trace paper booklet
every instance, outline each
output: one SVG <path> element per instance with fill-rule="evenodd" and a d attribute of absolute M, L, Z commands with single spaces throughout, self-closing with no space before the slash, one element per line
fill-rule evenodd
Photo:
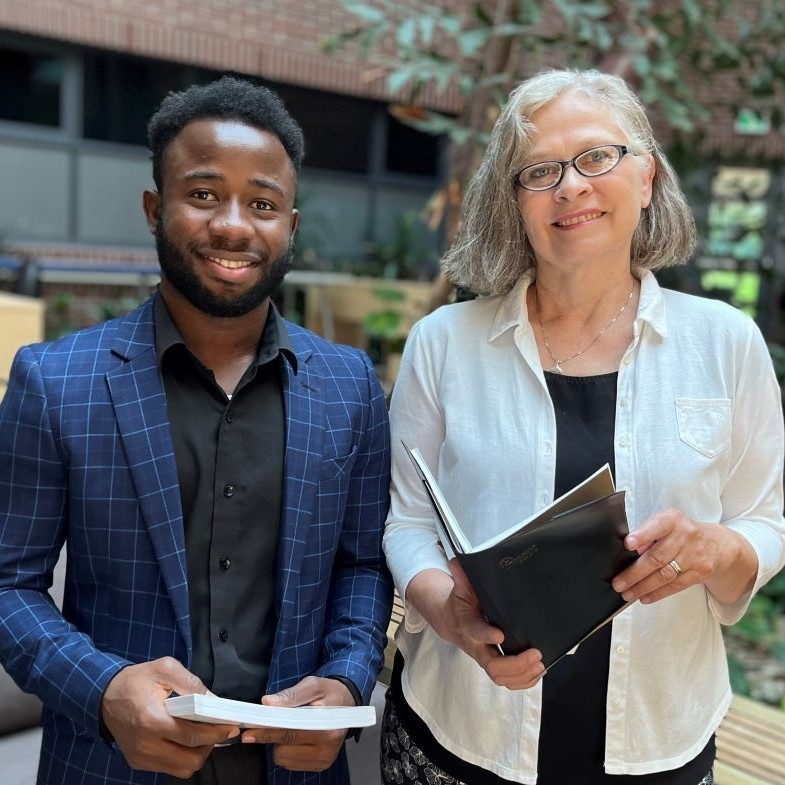
<path fill-rule="evenodd" d="M 374 706 L 321 706 L 279 707 L 222 698 L 209 694 L 193 694 L 168 698 L 165 703 L 170 716 L 196 721 L 235 725 L 245 728 L 263 727 L 302 730 L 323 730 L 346 729 L 373 726 L 376 722 L 376 715 Z"/>
<path fill-rule="evenodd" d="M 615 491 L 610 467 L 606 465 L 541 511 L 484 542 L 474 545 L 467 538 L 419 450 L 404 444 L 434 509 L 438 536 L 448 558 L 457 558 L 466 573 L 489 623 L 501 629 L 506 637 L 500 647 L 505 654 L 515 654 L 532 647 L 541 650 L 545 667 L 549 668 L 628 605 L 611 586 L 611 580 L 637 559 L 637 554 L 626 549 L 622 543 L 628 532 L 623 491 Z"/>

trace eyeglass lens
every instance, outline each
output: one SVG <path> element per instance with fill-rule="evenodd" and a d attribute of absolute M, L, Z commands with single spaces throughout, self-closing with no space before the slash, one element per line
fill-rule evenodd
<path fill-rule="evenodd" d="M 617 146 L 607 145 L 590 149 L 576 156 L 571 162 L 582 175 L 590 177 L 604 174 L 616 166 L 623 154 Z M 550 161 L 531 165 L 520 172 L 518 179 L 520 186 L 532 190 L 543 190 L 554 186 L 561 178 L 565 165 L 557 161 Z"/>

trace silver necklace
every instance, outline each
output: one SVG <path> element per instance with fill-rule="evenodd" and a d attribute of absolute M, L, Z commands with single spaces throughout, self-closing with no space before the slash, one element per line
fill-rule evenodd
<path fill-rule="evenodd" d="M 544 344 L 554 364 L 551 368 L 545 369 L 550 372 L 558 374 L 563 374 L 564 372 L 561 366 L 565 363 L 574 359 L 590 350 L 598 340 L 617 320 L 622 314 L 631 300 L 634 292 L 635 282 L 634 279 L 628 296 L 619 310 L 613 317 L 595 336 L 587 346 L 580 350 L 565 358 L 559 359 L 556 358 L 549 344 L 542 324 L 541 313 L 537 296 L 537 289 L 535 284 L 534 294 L 537 311 L 538 324 Z"/>

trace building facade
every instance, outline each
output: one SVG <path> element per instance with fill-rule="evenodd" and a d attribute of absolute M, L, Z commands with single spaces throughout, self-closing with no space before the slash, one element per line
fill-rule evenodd
<path fill-rule="evenodd" d="M 304 130 L 307 149 L 299 195 L 302 218 L 298 245 L 302 264 L 352 270 L 377 248 L 404 232 L 407 242 L 424 250 L 422 276 L 431 275 L 437 238 L 410 217 L 421 210 L 441 179 L 443 141 L 400 124 L 388 111 L 389 98 L 381 74 L 375 78 L 348 55 L 326 55 L 323 42 L 352 23 L 336 0 L 288 0 L 276 3 L 241 0 L 166 0 L 150 4 L 127 0 L 0 0 L 0 161 L 6 185 L 0 196 L 0 236 L 7 246 L 37 255 L 149 258 L 153 246 L 141 212 L 141 191 L 152 186 L 144 128 L 154 108 L 167 93 L 229 72 L 254 78 L 278 91 Z"/>

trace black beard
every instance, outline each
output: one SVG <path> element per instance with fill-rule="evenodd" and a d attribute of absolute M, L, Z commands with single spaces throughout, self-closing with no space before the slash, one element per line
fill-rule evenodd
<path fill-rule="evenodd" d="M 196 308 L 207 315 L 224 318 L 235 318 L 243 316 L 257 308 L 279 288 L 292 265 L 293 253 L 292 240 L 282 255 L 269 264 L 267 275 L 247 291 L 230 299 L 218 296 L 205 287 L 179 250 L 167 239 L 160 221 L 155 230 L 155 243 L 162 274 L 172 286 Z M 262 259 L 262 264 L 267 264 L 269 259 Z"/>

